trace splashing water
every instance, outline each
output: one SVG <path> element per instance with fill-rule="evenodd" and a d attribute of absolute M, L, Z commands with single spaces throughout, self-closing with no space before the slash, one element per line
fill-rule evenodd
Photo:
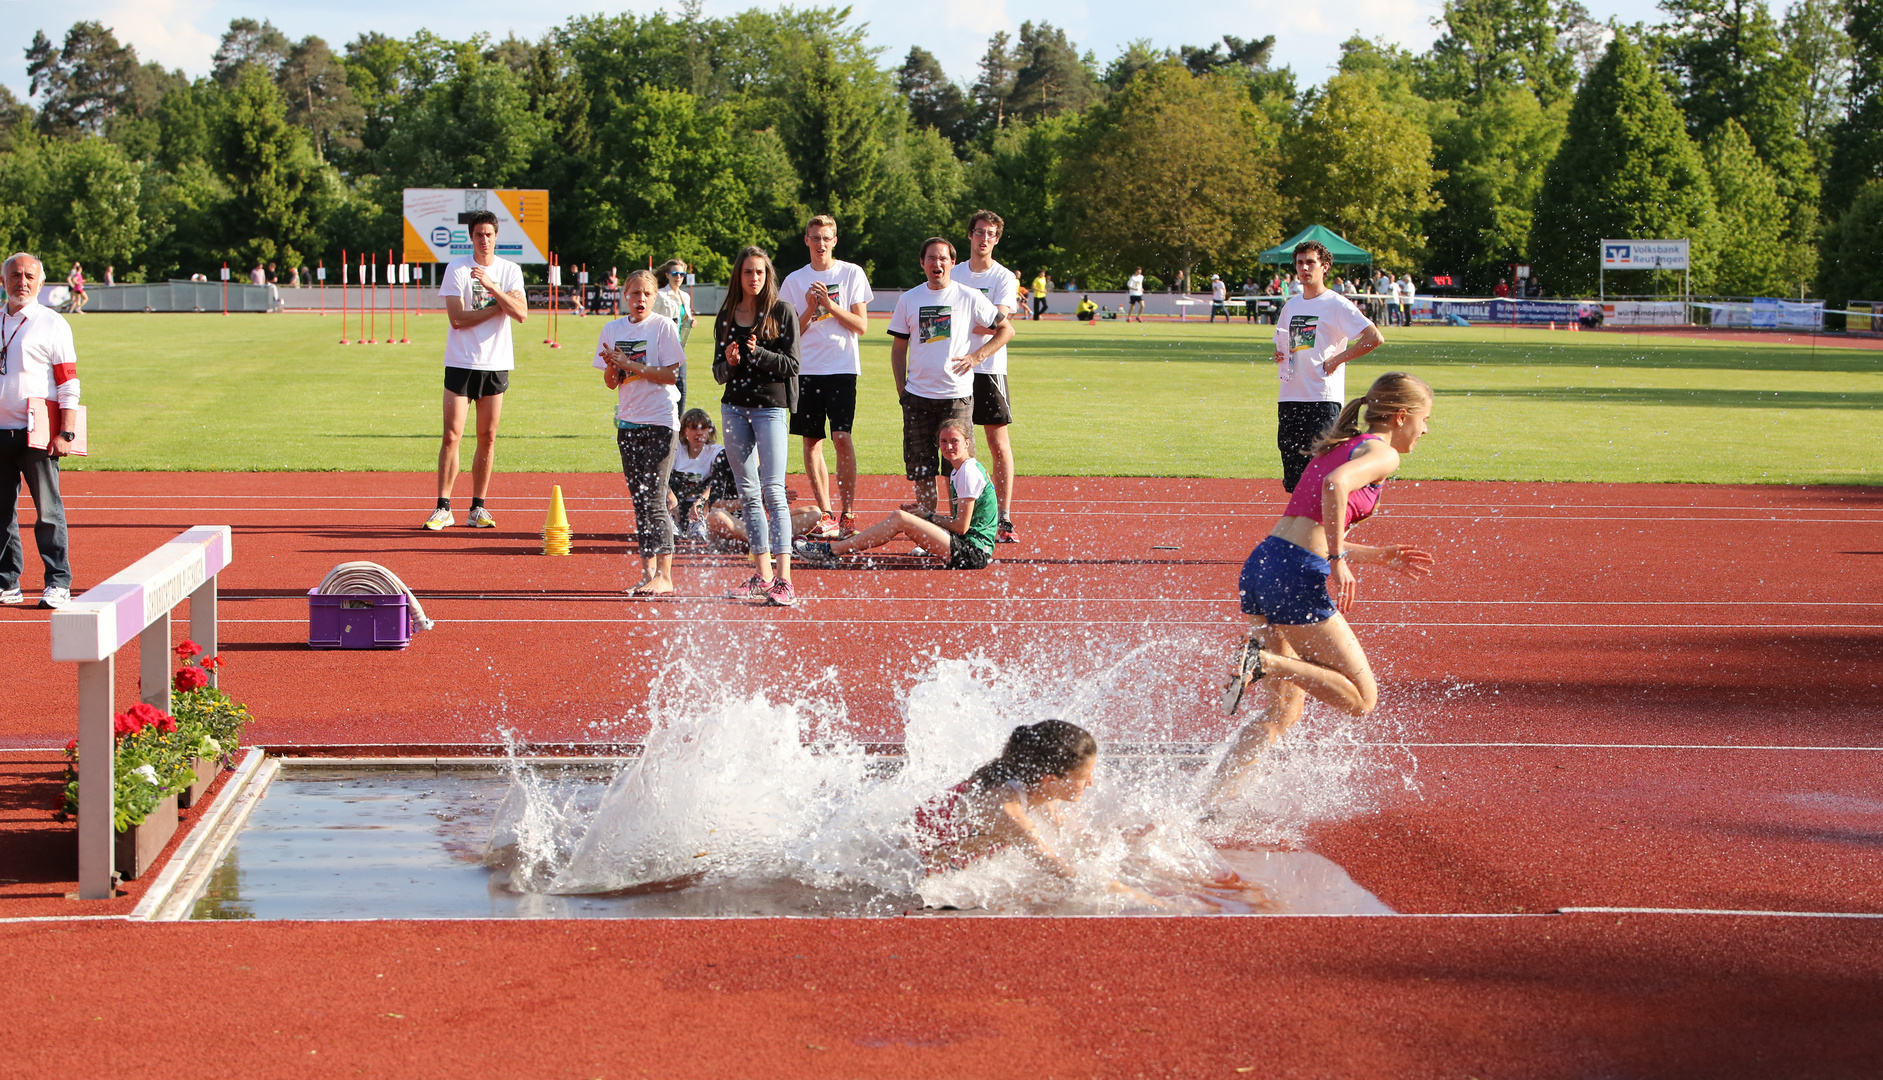
<path fill-rule="evenodd" d="M 1299 848 L 1307 825 L 1364 811 L 1374 789 L 1395 778 L 1411 788 L 1413 763 L 1407 751 L 1381 749 L 1396 725 L 1378 718 L 1329 720 L 1315 711 L 1264 758 L 1236 801 L 1206 816 L 1202 794 L 1222 748 L 1214 739 L 1227 720 L 1199 721 L 1196 665 L 1169 660 L 1210 654 L 1201 641 L 1171 640 L 1167 629 L 1158 641 L 1083 643 L 1062 653 L 1033 648 L 1020 658 L 930 656 L 899 702 L 905 741 L 900 759 L 872 756 L 854 736 L 837 670 L 827 669 L 784 693 L 753 689 L 740 661 L 683 640 L 648 690 L 651 729 L 639 758 L 624 764 L 597 802 L 591 785 L 571 784 L 511 754 L 509 790 L 497 815 L 486 858 L 508 890 L 539 895 L 632 894 L 646 890 L 721 888 L 812 891 L 829 914 L 886 914 L 924 906 L 1010 913 L 1097 914 L 1152 909 L 1112 887 L 1114 880 L 1159 898 L 1166 911 L 1385 910 L 1326 861 L 1309 855 L 1283 866 L 1275 851 Z M 947 874 L 927 875 L 910 845 L 914 810 L 996 755 L 1013 726 L 1058 717 L 1092 729 L 1102 745 L 1097 783 L 1058 825 L 1036 810 L 1041 834 L 1081 872 L 1075 881 L 1058 879 L 1019 851 L 1004 851 Z M 1211 722 L 1208 741 L 1194 737 Z"/>

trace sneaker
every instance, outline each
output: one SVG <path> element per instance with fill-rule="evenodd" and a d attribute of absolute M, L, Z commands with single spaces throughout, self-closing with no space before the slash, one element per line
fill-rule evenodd
<path fill-rule="evenodd" d="M 844 540 L 854 537 L 858 531 L 855 527 L 856 517 L 854 512 L 846 511 L 839 516 L 839 531 L 837 539 Z"/>
<path fill-rule="evenodd" d="M 1234 715 L 1248 686 L 1264 677 L 1266 673 L 1262 663 L 1259 644 L 1253 636 L 1244 640 L 1238 650 L 1235 660 L 1235 669 L 1224 684 L 1221 703 L 1226 715 Z"/>
<path fill-rule="evenodd" d="M 22 589 L 15 587 L 0 590 L 0 604 L 11 605 L 23 604 L 24 596 Z"/>
<path fill-rule="evenodd" d="M 495 520 L 485 507 L 479 506 L 472 509 L 467 519 L 467 526 L 475 528 L 493 528 L 497 526 Z"/>
<path fill-rule="evenodd" d="M 800 538 L 793 541 L 793 555 L 808 562 L 826 564 L 833 563 L 839 558 L 832 552 L 830 542 L 813 541 Z"/>
<path fill-rule="evenodd" d="M 826 541 L 840 538 L 840 530 L 837 519 L 827 511 L 821 514 L 820 519 L 804 534 L 809 539 Z"/>
<path fill-rule="evenodd" d="M 67 606 L 71 600 L 70 588 L 59 586 L 47 586 L 44 590 L 39 604 L 40 608 L 57 610 Z"/>
<path fill-rule="evenodd" d="M 725 594 L 726 598 L 732 600 L 762 600 L 768 597 L 771 587 L 771 582 L 761 577 L 755 573 L 747 582 Z"/>
<path fill-rule="evenodd" d="M 1017 543 L 1017 534 L 1013 522 L 1004 520 L 998 523 L 996 543 Z"/>
<path fill-rule="evenodd" d="M 781 577 L 774 580 L 765 595 L 765 601 L 769 606 L 794 607 L 796 600 L 792 584 Z"/>
<path fill-rule="evenodd" d="M 455 517 L 449 509 L 439 508 L 425 521 L 423 527 L 428 530 L 438 531 L 451 526 L 455 524 Z"/>

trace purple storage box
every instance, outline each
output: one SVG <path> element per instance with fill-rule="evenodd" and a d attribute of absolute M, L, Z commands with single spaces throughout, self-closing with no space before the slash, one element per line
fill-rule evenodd
<path fill-rule="evenodd" d="M 404 649 L 410 644 L 412 633 L 407 595 L 401 594 L 322 594 L 310 589 L 308 644 L 314 649 Z"/>

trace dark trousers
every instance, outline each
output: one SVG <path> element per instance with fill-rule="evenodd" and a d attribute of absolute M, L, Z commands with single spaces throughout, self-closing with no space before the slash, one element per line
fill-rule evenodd
<path fill-rule="evenodd" d="M 667 505 L 670 476 L 677 445 L 676 431 L 663 426 L 641 426 L 633 428 L 617 428 L 617 439 L 624 477 L 629 487 L 636 518 L 636 536 L 640 555 L 646 558 L 675 551 L 673 523 Z"/>
<path fill-rule="evenodd" d="M 34 530 L 37 549 L 45 568 L 44 585 L 70 587 L 67 528 L 59 483 L 60 468 L 47 450 L 27 448 L 27 432 L 23 429 L 0 430 L 0 486 L 8 491 L 0 508 L 0 521 L 4 521 L 4 548 L 0 550 L 0 590 L 18 587 L 25 563 L 17 516 L 19 478 L 25 477 L 38 517 Z"/>
<path fill-rule="evenodd" d="M 1032 317 L 1034 321 L 1038 321 L 1043 313 L 1047 310 L 1048 301 L 1045 295 L 1041 293 L 1036 293 L 1033 298 Z"/>
<path fill-rule="evenodd" d="M 1312 402 L 1282 401 L 1278 404 L 1278 430 L 1277 443 L 1282 461 L 1284 489 L 1289 493 L 1293 492 L 1311 458 L 1310 450 L 1315 441 L 1338 419 L 1342 405 L 1335 402 Z"/>

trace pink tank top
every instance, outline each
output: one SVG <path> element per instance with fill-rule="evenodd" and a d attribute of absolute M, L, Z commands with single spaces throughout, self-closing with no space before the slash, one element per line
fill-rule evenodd
<path fill-rule="evenodd" d="M 1323 525 L 1321 489 L 1329 473 L 1352 458 L 1355 451 L 1364 441 L 1384 439 L 1376 434 L 1360 434 L 1338 445 L 1314 459 L 1305 469 L 1284 512 L 1284 516 L 1303 516 Z M 1375 483 L 1351 492 L 1348 498 L 1346 522 L 1349 528 L 1363 521 L 1375 511 L 1381 496 L 1381 486 Z"/>

